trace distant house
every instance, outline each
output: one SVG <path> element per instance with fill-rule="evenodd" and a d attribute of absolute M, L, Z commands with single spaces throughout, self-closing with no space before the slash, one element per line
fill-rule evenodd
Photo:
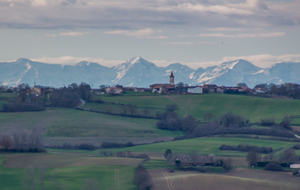
<path fill-rule="evenodd" d="M 204 83 L 203 88 L 207 90 L 205 91 L 208 93 L 213 93 L 217 92 L 217 90 L 218 86 L 214 84 L 205 84 Z"/>
<path fill-rule="evenodd" d="M 32 90 L 32 94 L 34 94 L 36 96 L 40 96 L 41 94 L 41 88 L 33 87 L 30 89 Z"/>
<path fill-rule="evenodd" d="M 290 168 L 300 168 L 300 161 L 296 162 L 290 165 Z"/>
<path fill-rule="evenodd" d="M 169 82 L 171 83 L 167 84 L 158 83 L 150 85 L 150 88 L 153 93 L 163 94 L 168 93 L 175 92 L 174 76 L 172 71 L 170 75 L 170 80 Z"/>
<path fill-rule="evenodd" d="M 123 92 L 123 90 L 119 88 L 115 87 L 108 87 L 110 88 L 106 88 L 105 91 L 107 94 L 119 94 Z"/>
<path fill-rule="evenodd" d="M 187 92 L 190 93 L 203 93 L 203 87 L 197 86 L 190 86 L 188 87 L 187 88 Z"/>

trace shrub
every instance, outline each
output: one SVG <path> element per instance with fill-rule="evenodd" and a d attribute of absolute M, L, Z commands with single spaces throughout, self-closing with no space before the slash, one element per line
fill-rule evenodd
<path fill-rule="evenodd" d="M 3 104 L 3 112 L 18 112 L 39 111 L 44 111 L 45 109 L 45 107 L 34 104 L 22 103 L 14 103 L 10 104 Z"/>
<path fill-rule="evenodd" d="M 228 171 L 232 169 L 232 159 L 230 158 L 226 158 L 228 159 L 222 159 L 222 164 L 223 170 L 224 168 L 227 172 Z"/>
<path fill-rule="evenodd" d="M 149 155 L 148 155 L 144 153 L 140 154 L 139 154 L 135 157 L 138 158 L 149 160 L 150 159 Z"/>
<path fill-rule="evenodd" d="M 249 119 L 243 118 L 245 117 L 239 115 L 235 115 L 229 112 L 225 114 L 220 117 L 220 124 L 224 125 L 226 127 L 245 127 L 250 126 L 249 121 Z"/>
<path fill-rule="evenodd" d="M 135 145 L 131 142 L 123 143 L 116 143 L 108 142 L 104 142 L 101 144 L 101 148 L 121 148 L 134 146 Z"/>
<path fill-rule="evenodd" d="M 270 161 L 264 168 L 264 170 L 273 171 L 283 171 L 283 168 L 278 162 L 274 161 Z"/>
<path fill-rule="evenodd" d="M 273 116 L 272 118 L 268 118 L 262 119 L 261 117 L 261 125 L 264 126 L 274 126 L 275 125 L 275 121 Z"/>
<path fill-rule="evenodd" d="M 296 144 L 298 145 L 294 145 L 293 148 L 293 149 L 300 150 L 300 144 Z"/>
<path fill-rule="evenodd" d="M 244 144 L 236 146 L 226 145 L 224 144 L 220 146 L 220 150 L 225 150 L 242 151 L 247 152 L 252 151 L 256 151 L 254 152 L 268 154 L 273 152 L 273 148 L 271 147 L 266 147 L 262 146 L 264 147 L 253 146 L 246 144 Z"/>

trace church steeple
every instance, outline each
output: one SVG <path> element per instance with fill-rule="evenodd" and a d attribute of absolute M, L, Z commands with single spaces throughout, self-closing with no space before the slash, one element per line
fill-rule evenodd
<path fill-rule="evenodd" d="M 173 85 L 174 85 L 174 76 L 172 71 L 171 70 L 170 79 L 170 84 Z"/>

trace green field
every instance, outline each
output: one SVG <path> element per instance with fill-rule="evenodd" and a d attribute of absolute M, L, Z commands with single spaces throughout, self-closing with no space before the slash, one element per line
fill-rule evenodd
<path fill-rule="evenodd" d="M 250 119 L 250 122 L 259 122 L 261 118 L 265 118 L 274 117 L 278 123 L 286 115 L 291 115 L 298 116 L 300 112 L 300 100 L 282 99 L 275 99 L 238 95 L 216 94 L 203 94 L 173 95 L 145 96 L 106 96 L 98 96 L 103 100 L 107 102 L 112 102 L 126 104 L 134 104 L 139 107 L 148 108 L 154 110 L 160 110 L 169 104 L 177 104 L 179 107 L 179 114 L 183 116 L 188 114 L 202 120 L 204 114 L 210 112 L 217 116 L 219 116 L 225 113 L 230 112 L 244 116 Z M 296 118 L 293 123 L 300 124 L 300 119 Z"/>
<path fill-rule="evenodd" d="M 121 149 L 116 149 L 113 151 L 121 151 L 128 150 L 133 152 L 137 152 L 150 151 L 159 152 L 157 151 L 163 152 L 167 149 L 171 149 L 173 152 L 190 154 L 192 150 L 195 151 L 199 154 L 213 154 L 219 156 L 225 155 L 228 156 L 244 156 L 248 153 L 237 151 L 229 151 L 219 150 L 219 148 L 222 144 L 231 145 L 237 145 L 245 143 L 258 146 L 272 147 L 274 150 L 286 147 L 290 147 L 300 143 L 292 142 L 279 141 L 269 140 L 254 139 L 240 138 L 214 137 L 216 138 L 198 138 L 183 140 L 166 142 L 153 144 L 143 145 L 132 147 Z M 300 155 L 300 151 L 297 151 L 297 154 Z"/>
<path fill-rule="evenodd" d="M 58 137 L 154 137 L 173 136 L 182 135 L 182 132 L 173 132 L 164 130 L 160 130 L 156 128 L 155 124 L 157 120 L 149 119 L 114 116 L 71 109 L 53 108 L 55 109 L 48 109 L 45 111 L 40 112 L 4 113 L 0 113 L 0 129 L 3 130 L 26 129 L 37 128 L 43 132 L 45 136 Z"/>
<path fill-rule="evenodd" d="M 109 163 L 104 163 L 107 165 L 93 165 L 77 166 L 69 167 L 66 159 L 65 161 L 66 165 L 58 168 L 52 168 L 48 169 L 45 184 L 46 189 L 54 188 L 50 177 L 52 172 L 56 173 L 57 177 L 59 183 L 64 183 L 67 189 L 74 189 L 78 190 L 82 189 L 83 180 L 89 178 L 93 178 L 99 181 L 99 185 L 102 190 L 107 190 L 110 188 L 117 189 L 134 190 L 138 189 L 136 185 L 132 182 L 136 166 L 128 165 L 109 165 Z M 24 179 L 24 169 L 16 168 L 8 168 L 4 166 L 5 162 L 8 157 L 4 155 L 0 155 L 0 184 L 1 190 L 12 190 L 10 189 L 18 190 L 22 190 L 22 179 Z M 46 160 L 41 158 L 46 163 L 52 162 L 50 160 Z M 110 163 L 114 163 L 115 161 L 111 159 Z M 88 163 L 89 157 L 86 157 L 87 161 L 85 162 Z M 65 159 L 63 155 L 60 159 Z M 57 162 L 57 159 L 52 161 Z M 70 162 L 72 163 L 72 159 Z"/>

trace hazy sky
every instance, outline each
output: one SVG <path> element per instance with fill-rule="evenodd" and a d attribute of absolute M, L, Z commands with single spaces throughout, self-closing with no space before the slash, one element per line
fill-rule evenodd
<path fill-rule="evenodd" d="M 193 68 L 204 67 L 240 58 L 250 61 L 256 65 L 263 67 L 283 61 L 300 61 L 300 0 L 294 0 L 162 0 L 0 0 L 0 61 L 7 61 L 15 60 L 21 57 L 41 61 L 55 63 L 70 63 L 84 60 L 97 62 L 107 66 L 113 66 L 138 55 L 160 66 L 164 66 L 170 63 L 177 62 L 187 65 Z"/>

